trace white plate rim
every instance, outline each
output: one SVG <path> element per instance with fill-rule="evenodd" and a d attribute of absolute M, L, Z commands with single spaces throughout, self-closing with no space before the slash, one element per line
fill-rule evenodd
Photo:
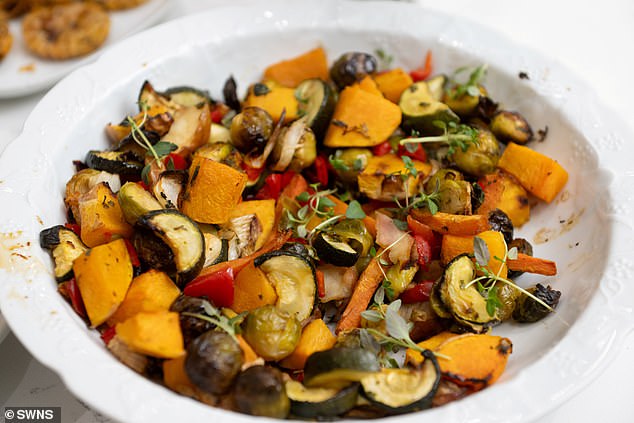
<path fill-rule="evenodd" d="M 631 304 L 621 297 L 632 298 L 633 288 L 618 282 L 621 268 L 609 266 L 600 286 L 599 293 L 563 340 L 547 355 L 526 370 L 552 376 L 547 386 L 528 377 L 526 372 L 503 386 L 494 386 L 486 390 L 486 394 L 477 394 L 455 403 L 419 414 L 399 416 L 398 421 L 442 418 L 452 421 L 478 421 L 485 418 L 491 421 L 528 421 L 536 418 L 572 396 L 601 372 L 613 356 L 626 335 L 634 327 Z M 65 322 L 55 319 L 46 324 L 29 319 L 15 306 L 18 281 L 7 275 L 7 283 L 0 288 L 0 304 L 9 323 L 19 338 L 39 361 L 59 372 L 70 389 L 100 411 L 122 421 L 166 421 L 179 417 L 178 408 L 187 406 L 192 418 L 216 417 L 223 421 L 253 421 L 248 417 L 213 409 L 185 398 L 167 394 L 163 388 L 139 379 L 134 373 L 115 362 L 97 368 L 86 365 L 69 366 L 69 357 L 80 359 L 103 350 L 82 338 Z M 576 87 L 585 94 L 584 100 L 589 100 L 590 114 L 595 120 L 584 129 L 592 146 L 601 152 L 601 169 L 609 168 L 610 181 L 605 200 L 615 203 L 606 210 L 606 218 L 621 229 L 611 245 L 611 262 L 626 259 L 631 252 L 632 216 L 628 198 L 620 201 L 615 197 L 616 185 L 620 188 L 634 176 L 628 167 L 625 152 L 633 150 L 622 140 L 630 136 L 629 128 L 602 105 L 590 87 L 552 60 L 548 60 L 554 79 L 566 76 L 566 86 Z M 65 90 L 78 84 L 95 83 L 95 76 L 103 76 L 104 63 L 125 54 L 127 49 L 136 50 L 161 31 L 192 31 L 193 25 L 203 23 L 206 18 L 227 16 L 236 11 L 264 21 L 276 16 L 292 16 L 301 7 L 282 2 L 273 2 L 260 9 L 224 8 L 171 22 L 136 36 L 110 49 L 95 63 L 76 71 L 51 90 L 28 118 L 23 134 L 8 147 L 0 163 L 11 168 L 10 157 L 17 157 L 21 143 L 31 143 L 48 119 L 44 113 L 64 97 Z M 127 385 L 141 387 L 154 397 L 150 399 L 135 397 L 133 392 L 127 412 L 122 407 L 114 411 L 108 408 L 111 401 L 121 400 L 120 395 L 101 386 L 97 395 L 92 392 L 86 394 L 86 389 L 95 389 L 94 382 L 86 379 L 86 370 L 92 375 L 116 375 L 118 380 L 107 384 L 108 388 L 121 389 Z M 45 330 L 70 334 L 64 354 L 50 355 L 38 349 Z M 414 6 L 376 3 L 372 6 L 390 19 L 404 18 L 409 13 L 423 13 Z M 358 6 L 352 3 L 327 1 L 328 11 L 323 14 L 337 22 L 345 21 Z M 521 398 L 527 392 L 533 394 L 528 398 L 541 400 L 538 407 L 523 403 L 510 405 L 505 397 Z M 19 183 L 0 188 L 0 197 L 13 198 L 20 196 Z M 569 378 L 561 377 L 557 364 L 563 361 L 570 365 Z M 540 64 L 548 59 L 525 48 L 525 54 Z M 611 140 L 605 141 L 600 132 L 606 126 L 612 127 Z M 93 100 L 83 98 L 77 100 L 79 108 L 88 108 Z M 490 36 L 496 36 L 491 31 L 474 24 L 473 28 Z M 593 340 L 585 339 L 593 331 L 601 331 L 601 336 Z M 424 11 L 441 19 L 454 19 L 437 12 Z M 580 358 L 570 356 L 570 351 L 580 351 Z M 153 51 L 145 60 L 157 59 Z M 500 43 L 512 46 L 517 45 L 501 39 Z M 592 128 L 598 121 L 602 128 Z M 591 352 L 581 352 L 587 346 Z M 27 271 L 34 271 L 34 265 Z"/>

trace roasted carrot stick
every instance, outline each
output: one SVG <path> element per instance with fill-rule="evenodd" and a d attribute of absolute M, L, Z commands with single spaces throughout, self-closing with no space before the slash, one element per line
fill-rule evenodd
<path fill-rule="evenodd" d="M 348 303 L 336 328 L 336 333 L 359 327 L 361 322 L 361 313 L 366 310 L 376 290 L 384 277 L 383 271 L 380 264 L 376 258 L 374 258 L 360 276 L 352 295 Z"/>
<path fill-rule="evenodd" d="M 507 265 L 510 270 L 539 274 L 547 276 L 552 276 L 557 274 L 557 270 L 556 263 L 552 261 L 540 258 L 530 256 L 525 254 L 519 253 L 517 259 L 507 259 Z"/>

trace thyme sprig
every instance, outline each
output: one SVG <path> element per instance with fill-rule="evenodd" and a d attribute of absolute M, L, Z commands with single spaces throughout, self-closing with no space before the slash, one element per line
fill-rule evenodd
<path fill-rule="evenodd" d="M 200 319 L 211 323 L 228 334 L 237 342 L 238 342 L 236 335 L 240 333 L 240 324 L 244 319 L 248 312 L 241 313 L 231 318 L 229 318 L 223 314 L 220 310 L 213 306 L 210 302 L 203 300 L 203 307 L 205 314 L 186 312 L 182 312 L 183 315 Z"/>
<path fill-rule="evenodd" d="M 461 67 L 455 70 L 450 80 L 450 85 L 449 94 L 452 99 L 456 99 L 466 94 L 475 97 L 481 95 L 479 85 L 486 75 L 488 68 L 488 64 L 482 64 L 471 71 L 467 80 L 463 84 L 457 81 L 457 76 L 469 70 L 469 67 Z"/>
<path fill-rule="evenodd" d="M 335 193 L 337 190 L 326 190 L 320 191 L 318 184 L 311 185 L 312 192 L 305 191 L 298 195 L 295 199 L 297 210 L 295 213 L 287 206 L 284 211 L 287 224 L 287 229 L 293 229 L 296 236 L 303 238 L 307 238 L 310 233 L 314 233 L 315 231 L 331 224 L 338 220 L 343 215 L 334 215 L 334 208 L 335 204 L 328 196 Z M 307 225 L 314 217 L 325 219 L 311 231 L 307 230 Z M 300 203 L 305 203 L 301 206 L 300 207 Z"/>
<path fill-rule="evenodd" d="M 401 139 L 400 144 L 403 145 L 425 143 L 444 143 L 448 145 L 447 155 L 453 155 L 459 148 L 464 152 L 472 145 L 478 145 L 478 133 L 477 129 L 473 128 L 468 125 L 455 122 L 446 122 L 439 120 L 434 120 L 433 125 L 443 130 L 443 134 L 434 136 L 414 137 Z"/>

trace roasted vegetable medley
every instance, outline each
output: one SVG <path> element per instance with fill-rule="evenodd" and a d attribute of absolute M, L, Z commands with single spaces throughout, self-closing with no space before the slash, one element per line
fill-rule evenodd
<path fill-rule="evenodd" d="M 349 52 L 329 62 L 324 49 L 318 48 L 265 68 L 262 78 L 240 91 L 238 81 L 229 75 L 219 100 L 200 87 L 155 88 L 148 80 L 140 89 L 137 112 L 105 127 L 112 146 L 104 151 L 89 150 L 65 188 L 68 222 L 41 231 L 41 246 L 51 251 L 59 291 L 122 363 L 172 390 L 215 406 L 259 416 L 310 419 L 379 417 L 436 407 L 492 385 L 501 376 L 512 350 L 511 340 L 492 334 L 493 328 L 507 319 L 529 324 L 552 314 L 562 294 L 544 282 L 529 287 L 519 278 L 525 271 L 550 277 L 557 273 L 555 262 L 533 256 L 533 246 L 513 232 L 529 220 L 532 205 L 551 202 L 566 185 L 568 173 L 554 160 L 530 148 L 537 135 L 522 114 L 507 109 L 486 94 L 486 66 L 432 74 L 432 55 L 428 53 L 421 68 L 405 70 L 391 65 L 385 52 Z"/>

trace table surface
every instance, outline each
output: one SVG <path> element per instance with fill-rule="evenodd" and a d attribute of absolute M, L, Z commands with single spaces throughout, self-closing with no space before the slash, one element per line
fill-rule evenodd
<path fill-rule="evenodd" d="M 561 63 L 593 86 L 602 102 L 627 122 L 634 133 L 634 122 L 631 117 L 631 100 L 634 96 L 634 84 L 630 83 L 634 54 L 631 46 L 634 41 L 634 2 L 626 0 L 559 2 L 543 0 L 528 2 L 512 2 L 501 0 L 485 0 L 476 2 L 467 0 L 438 1 L 419 0 L 414 2 L 426 7 L 466 17 L 496 30 L 510 39 L 537 50 Z M 4 406 L 62 406 L 63 422 L 109 422 L 109 418 L 93 411 L 70 393 L 56 374 L 35 360 L 10 333 L 0 344 L 0 404 Z M 617 357 L 600 376 L 570 400 L 538 421 L 549 423 L 565 421 L 582 422 L 609 421 L 613 423 L 634 421 L 631 382 L 634 378 L 634 365 L 631 359 L 634 349 L 634 336 L 630 333 Z M 45 92 L 25 97 L 0 101 L 0 151 L 19 134 L 27 116 Z M 173 0 L 164 20 L 172 19 L 225 3 L 220 0 Z M 234 4 L 239 1 L 225 1 Z"/>

